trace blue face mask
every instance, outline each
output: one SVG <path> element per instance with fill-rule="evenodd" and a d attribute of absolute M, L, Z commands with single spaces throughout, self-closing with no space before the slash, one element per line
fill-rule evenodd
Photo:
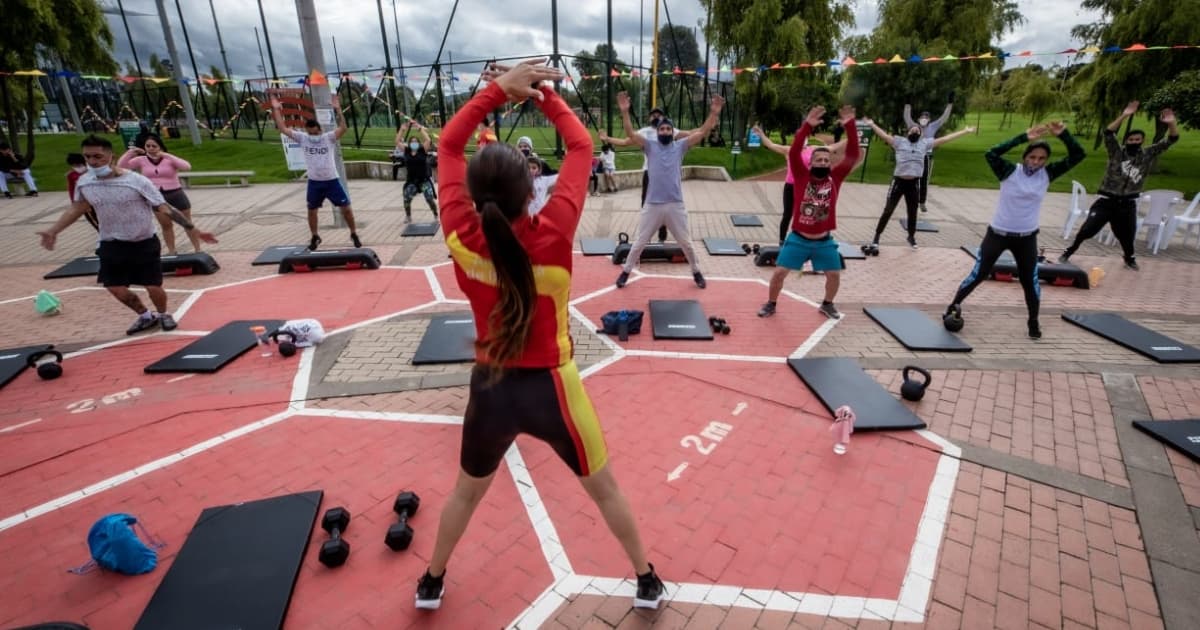
<path fill-rule="evenodd" d="M 412 142 L 408 145 L 410 149 L 415 152 L 416 151 L 420 148 L 420 144 L 416 142 Z"/>
<path fill-rule="evenodd" d="M 91 173 L 97 177 L 105 177 L 112 173 L 112 169 L 111 165 L 106 165 L 99 167 L 93 167 L 89 165 L 88 169 Z"/>

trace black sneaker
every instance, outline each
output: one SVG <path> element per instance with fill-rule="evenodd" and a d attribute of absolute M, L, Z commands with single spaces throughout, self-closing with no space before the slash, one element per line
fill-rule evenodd
<path fill-rule="evenodd" d="M 1069 264 L 1069 260 L 1071 255 L 1065 252 L 1058 258 L 1058 264 L 1064 265 Z"/>
<path fill-rule="evenodd" d="M 831 319 L 840 319 L 842 316 L 832 302 L 823 302 L 819 308 L 819 311 Z"/>
<path fill-rule="evenodd" d="M 445 591 L 444 584 L 445 574 L 436 578 L 432 577 L 428 571 L 419 579 L 415 599 L 415 605 L 417 609 L 435 610 L 439 608 Z"/>
<path fill-rule="evenodd" d="M 911 236 L 910 236 L 908 237 L 907 238 L 907 242 L 913 250 L 918 248 L 918 246 L 916 242 L 915 237 Z"/>
<path fill-rule="evenodd" d="M 317 234 L 312 235 L 308 249 L 311 251 L 315 251 L 318 247 L 322 241 L 321 237 Z"/>
<path fill-rule="evenodd" d="M 760 308 L 757 314 L 760 317 L 769 317 L 775 314 L 776 310 L 776 302 L 768 301 Z"/>
<path fill-rule="evenodd" d="M 919 207 L 921 212 L 927 212 L 926 204 L 922 203 L 918 205 L 920 206 Z"/>
<path fill-rule="evenodd" d="M 1140 268 L 1138 264 L 1135 259 L 1130 259 L 1125 261 L 1125 268 L 1135 271 L 1139 271 Z"/>
<path fill-rule="evenodd" d="M 1039 323 L 1037 320 L 1028 320 L 1028 334 L 1031 339 L 1040 339 L 1042 336 Z"/>
<path fill-rule="evenodd" d="M 707 283 L 701 272 L 697 271 L 698 272 L 694 272 L 693 277 L 695 283 L 698 287 L 702 289 L 706 288 Z"/>
<path fill-rule="evenodd" d="M 133 335 L 158 326 L 160 323 L 160 318 L 156 316 L 145 317 L 139 316 L 132 326 L 127 329 L 127 335 Z"/>
<path fill-rule="evenodd" d="M 647 574 L 637 576 L 637 590 L 634 600 L 634 608 L 657 609 L 665 594 L 665 585 L 655 572 L 653 565 L 651 563 L 650 570 Z"/>
<path fill-rule="evenodd" d="M 170 331 L 176 329 L 178 325 L 171 314 L 164 313 L 159 316 L 160 323 L 162 331 Z"/>
<path fill-rule="evenodd" d="M 358 235 L 352 232 L 351 235 L 352 242 L 355 248 L 362 248 L 362 243 Z"/>
<path fill-rule="evenodd" d="M 10 191 L 4 191 L 3 194 L 6 199 L 12 199 L 13 197 Z"/>
<path fill-rule="evenodd" d="M 28 197 L 37 197 L 38 195 L 38 191 L 36 190 L 31 190 L 33 191 L 29 191 L 23 196 Z"/>
<path fill-rule="evenodd" d="M 629 278 L 629 272 L 622 271 L 618 277 L 616 281 L 616 288 L 623 288 L 626 284 Z"/>

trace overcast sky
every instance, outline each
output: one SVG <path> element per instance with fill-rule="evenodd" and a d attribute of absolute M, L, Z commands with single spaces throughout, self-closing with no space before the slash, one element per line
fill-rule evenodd
<path fill-rule="evenodd" d="M 552 50 L 551 0 L 461 0 L 446 41 L 446 50 L 456 61 L 547 53 Z M 337 58 L 343 71 L 383 67 L 384 56 L 376 2 L 369 0 L 315 0 L 328 71 L 336 70 L 333 41 L 336 37 Z M 392 9 L 394 1 L 405 65 L 433 63 L 454 2 L 446 0 L 382 0 L 389 46 L 396 66 L 396 26 Z M 999 43 L 1004 50 L 1056 51 L 1080 45 L 1069 37 L 1070 26 L 1097 18 L 1071 1 L 1018 0 L 1028 24 Z M 213 0 L 230 69 L 235 77 L 263 76 L 254 28 L 262 29 L 255 0 Z M 565 0 L 559 3 L 559 48 L 565 55 L 592 48 L 606 39 L 606 3 L 597 1 Z M 276 68 L 280 76 L 305 73 L 295 0 L 262 0 Z M 621 58 L 636 63 L 635 53 L 640 49 L 639 33 L 645 33 L 644 62 L 649 65 L 654 0 L 612 0 L 614 44 Z M 179 0 L 198 65 L 204 74 L 212 64 L 223 68 L 209 0 Z M 144 64 L 152 52 L 166 58 L 166 48 L 154 0 L 122 0 L 127 14 L 144 13 L 149 15 L 127 17 L 139 57 Z M 672 0 L 667 4 L 673 24 L 696 27 L 704 16 L 698 0 Z M 877 20 L 877 0 L 857 0 L 855 33 L 870 32 Z M 164 0 L 183 67 L 190 68 L 175 0 Z M 109 15 L 118 61 L 132 60 L 128 38 L 118 15 Z M 475 76 L 480 64 L 456 66 L 455 71 Z M 1032 58 L 1047 65 L 1065 57 Z M 428 71 L 414 69 L 405 73 L 411 77 Z M 115 8 L 117 0 L 101 0 L 104 5 Z M 665 11 L 659 17 L 662 25 L 667 24 Z M 761 60 L 766 63 L 798 60 Z M 703 33 L 698 33 L 703 53 Z M 978 51 L 950 51 L 959 54 Z"/>

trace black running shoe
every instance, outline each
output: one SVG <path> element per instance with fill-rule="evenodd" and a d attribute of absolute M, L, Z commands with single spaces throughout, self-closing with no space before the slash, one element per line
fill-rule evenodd
<path fill-rule="evenodd" d="M 317 234 L 312 235 L 308 249 L 311 251 L 315 251 L 318 247 L 322 241 L 321 237 Z"/>
<path fill-rule="evenodd" d="M 616 288 L 623 288 L 626 284 L 629 278 L 629 272 L 622 271 L 618 277 L 616 281 Z"/>
<path fill-rule="evenodd" d="M 38 197 L 38 191 L 36 190 L 32 190 L 27 192 L 24 196 L 27 197 Z"/>
<path fill-rule="evenodd" d="M 707 285 L 706 281 L 701 272 L 697 271 L 698 272 L 694 272 L 693 277 L 695 283 L 700 289 L 705 289 Z"/>
<path fill-rule="evenodd" d="M 419 579 L 415 599 L 415 605 L 417 609 L 435 610 L 439 608 L 445 591 L 444 584 L 445 574 L 436 578 L 432 577 L 428 571 Z"/>
<path fill-rule="evenodd" d="M 1038 320 L 1028 320 L 1028 334 L 1031 339 L 1040 339 L 1042 336 L 1042 334 Z"/>
<path fill-rule="evenodd" d="M 1069 264 L 1069 260 L 1071 255 L 1064 252 L 1059 258 L 1057 262 L 1062 265 Z"/>
<path fill-rule="evenodd" d="M 358 235 L 352 232 L 351 235 L 352 242 L 355 248 L 362 248 L 362 243 Z"/>
<path fill-rule="evenodd" d="M 657 609 L 660 603 L 665 596 L 665 585 L 655 572 L 653 565 L 651 563 L 650 570 L 647 574 L 637 576 L 637 590 L 634 600 L 634 608 Z"/>
<path fill-rule="evenodd" d="M 776 310 L 776 302 L 768 301 L 761 307 L 757 314 L 760 317 L 769 317 L 775 314 Z"/>
<path fill-rule="evenodd" d="M 1125 261 L 1125 268 L 1135 271 L 1139 271 L 1141 269 L 1135 259 L 1129 259 Z"/>
<path fill-rule="evenodd" d="M 918 245 L 915 239 L 916 238 L 912 236 L 908 236 L 910 237 L 907 237 L 907 242 L 910 246 L 913 249 L 917 249 Z"/>
<path fill-rule="evenodd" d="M 133 335 L 155 327 L 159 326 L 160 322 L 160 318 L 157 316 L 145 317 L 139 316 L 131 326 L 127 330 L 127 335 Z"/>
<path fill-rule="evenodd" d="M 164 313 L 159 316 L 160 325 L 163 331 L 170 331 L 176 329 L 178 325 L 171 314 Z"/>
<path fill-rule="evenodd" d="M 819 308 L 819 312 L 831 319 L 840 319 L 842 316 L 832 302 L 823 302 Z"/>

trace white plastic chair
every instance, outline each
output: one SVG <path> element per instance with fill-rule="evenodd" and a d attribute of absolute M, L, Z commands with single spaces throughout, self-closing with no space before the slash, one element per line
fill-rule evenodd
<path fill-rule="evenodd" d="M 1197 248 L 1200 248 L 1200 193 L 1197 193 L 1189 205 L 1183 213 L 1170 217 L 1161 244 L 1161 249 L 1165 250 L 1180 228 L 1184 229 L 1183 245 L 1186 245 L 1189 236 L 1195 231 L 1197 244 Z"/>
<path fill-rule="evenodd" d="M 1157 254 L 1164 237 L 1167 232 L 1166 228 L 1171 216 L 1169 212 L 1174 204 L 1183 201 L 1183 192 L 1171 190 L 1152 190 L 1144 193 L 1143 197 L 1149 205 L 1149 209 L 1144 217 L 1139 217 L 1135 233 L 1135 240 L 1144 228 L 1148 230 L 1146 245 L 1152 249 L 1152 254 Z"/>
<path fill-rule="evenodd" d="M 1072 232 L 1077 221 L 1081 217 L 1085 217 L 1088 213 L 1086 198 L 1087 193 L 1085 187 L 1077 181 L 1072 180 L 1072 188 L 1071 205 L 1064 226 L 1062 238 L 1066 240 Z"/>

